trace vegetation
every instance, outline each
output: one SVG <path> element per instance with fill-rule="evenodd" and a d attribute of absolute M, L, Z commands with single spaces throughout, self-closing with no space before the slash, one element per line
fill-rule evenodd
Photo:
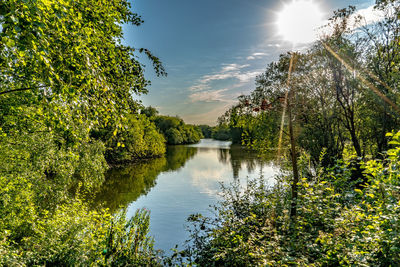
<path fill-rule="evenodd" d="M 400 157 L 399 94 L 399 35 L 400 7 L 398 1 L 377 1 L 375 8 L 384 12 L 385 18 L 376 23 L 361 27 L 352 27 L 350 18 L 354 11 L 353 7 L 337 11 L 330 21 L 333 33 L 323 38 L 306 52 L 282 55 L 279 60 L 268 65 L 266 72 L 256 79 L 257 88 L 250 95 L 239 97 L 239 103 L 233 107 L 221 118 L 219 127 L 229 128 L 233 139 L 233 129 L 240 133 L 240 141 L 265 153 L 272 148 L 281 146 L 287 153 L 282 164 L 283 173 L 274 187 L 268 188 L 262 180 L 250 181 L 245 189 L 236 184 L 231 188 L 223 187 L 224 199 L 215 209 L 215 217 L 209 218 L 196 213 L 188 219 L 192 224 L 192 237 L 185 253 L 189 262 L 202 266 L 290 266 L 396 266 L 400 264 L 398 211 L 400 200 L 398 192 L 399 179 L 398 166 Z M 280 130 L 283 108 L 287 112 L 289 123 Z M 295 67 L 289 84 L 288 72 L 290 60 Z M 294 145 L 298 145 L 300 152 L 296 153 Z M 362 22 L 362 17 L 357 17 L 356 22 Z"/>
<path fill-rule="evenodd" d="M 187 125 L 179 117 L 161 116 L 153 107 L 144 108 L 131 97 L 145 93 L 148 82 L 144 77 L 143 66 L 137 59 L 138 53 L 143 53 L 149 57 L 158 76 L 166 73 L 157 58 L 146 49 L 122 45 L 122 25 L 128 23 L 138 26 L 142 23 L 141 17 L 131 11 L 128 0 L 96 1 L 92 0 L 34 1 L 2 0 L 0 6 L 0 266 L 84 266 L 88 265 L 119 266 L 151 266 L 172 263 L 175 258 L 186 257 L 191 264 L 211 266 L 298 265 L 330 266 L 345 265 L 399 266 L 400 262 L 399 184 L 400 132 L 399 114 L 400 62 L 400 3 L 395 0 L 377 0 L 375 8 L 385 13 L 384 20 L 362 27 L 352 27 L 350 17 L 356 11 L 352 7 L 335 12 L 329 23 L 334 32 L 315 43 L 307 52 L 282 55 L 279 60 L 268 65 L 265 73 L 257 77 L 255 91 L 238 99 L 239 103 L 227 111 L 216 127 Z M 264 153 L 276 147 L 286 151 L 282 175 L 274 187 L 268 189 L 262 180 L 252 181 L 243 192 L 239 187 L 224 188 L 225 200 L 216 209 L 216 218 L 206 218 L 197 213 L 188 219 L 193 223 L 192 242 L 184 253 L 163 260 L 153 247 L 153 239 L 149 237 L 149 211 L 140 210 L 128 221 L 124 210 L 112 215 L 108 209 L 94 209 L 82 201 L 84 195 L 99 195 L 109 163 L 124 163 L 140 158 L 158 157 L 166 153 L 165 144 L 189 144 L 198 142 L 203 136 L 245 144 Z M 138 191 L 146 191 L 154 185 L 154 177 L 162 170 L 177 170 L 195 153 L 196 149 L 181 151 L 179 147 L 169 151 L 166 158 L 158 158 L 154 169 L 144 171 L 138 166 L 123 169 L 131 186 L 138 186 L 128 198 L 136 198 Z M 295 67 L 289 84 L 288 70 L 291 61 Z M 138 184 L 130 183 L 133 173 L 139 177 Z M 289 128 L 284 124 L 286 111 L 289 118 Z M 238 173 L 239 167 L 232 164 L 234 173 Z M 289 171 L 289 159 L 294 171 Z M 221 151 L 220 158 L 228 158 Z"/>
<path fill-rule="evenodd" d="M 317 172 L 313 175 L 314 169 L 309 169 L 309 157 L 305 155 L 301 158 L 301 177 L 299 185 L 297 220 L 292 221 L 289 214 L 291 206 L 290 184 L 291 175 L 283 176 L 273 188 L 267 188 L 262 179 L 250 182 L 246 188 L 242 189 L 237 185 L 232 188 L 224 188 L 224 201 L 216 209 L 216 218 L 207 218 L 198 214 L 190 216 L 189 221 L 194 222 L 192 230 L 192 245 L 187 251 L 190 260 L 198 265 L 217 266 L 297 265 L 328 266 L 395 266 L 400 264 L 400 256 L 398 235 L 400 228 L 398 217 L 399 203 L 398 185 L 399 181 L 397 166 L 399 162 L 400 150 L 398 143 L 400 133 L 397 133 L 392 142 L 397 145 L 390 150 L 384 160 L 370 160 L 365 162 L 363 169 L 369 180 L 361 189 L 354 187 L 355 183 L 350 183 L 352 168 L 349 163 L 354 154 L 330 168 L 317 167 Z M 326 155 L 322 154 L 321 159 Z"/>
<path fill-rule="evenodd" d="M 145 93 L 148 82 L 144 79 L 142 65 L 136 59 L 137 52 L 143 52 L 150 57 L 158 74 L 164 74 L 164 70 L 157 59 L 147 49 L 136 49 L 121 44 L 122 24 L 127 23 L 139 26 L 142 21 L 138 15 L 130 11 L 130 4 L 124 0 L 105 1 L 100 5 L 95 1 L 87 0 L 69 1 L 28 1 L 6 0 L 0 3 L 0 161 L 0 266 L 85 265 L 155 264 L 155 253 L 152 247 L 152 240 L 148 238 L 149 212 L 140 210 L 131 220 L 126 221 L 124 214 L 112 216 L 105 210 L 92 211 L 81 200 L 81 193 L 93 192 L 102 184 L 107 166 L 104 155 L 115 145 L 119 157 L 124 160 L 134 156 L 158 155 L 164 151 L 160 146 L 162 139 L 148 120 L 134 112 L 137 105 L 130 95 Z M 105 129 L 111 132 L 111 139 L 94 138 L 93 134 Z M 119 152 L 124 145 L 127 150 Z"/>
<path fill-rule="evenodd" d="M 227 141 L 232 139 L 231 132 L 228 126 L 224 124 L 222 124 L 215 126 L 212 130 L 212 132 L 211 137 L 216 140 Z"/>
<path fill-rule="evenodd" d="M 98 130 L 94 130 L 90 133 L 94 138 L 102 140 L 106 146 L 105 159 L 106 157 L 107 162 L 121 164 L 141 159 L 159 157 L 165 153 L 166 149 L 164 136 L 160 134 L 154 123 L 149 120 L 147 116 L 140 114 L 127 114 L 125 121 L 125 127 L 117 131 L 116 131 L 114 126 L 108 126 Z"/>
<path fill-rule="evenodd" d="M 212 138 L 212 132 L 213 128 L 211 126 L 207 125 L 198 125 L 198 126 L 202 132 L 203 137 L 206 138 Z"/>
<path fill-rule="evenodd" d="M 166 140 L 167 144 L 173 145 L 186 144 L 191 144 L 199 142 L 203 135 L 201 129 L 197 126 L 185 124 L 183 120 L 178 117 L 175 117 L 158 115 L 158 111 L 152 107 L 149 107 L 142 109 L 141 113 L 145 115 L 152 121 L 153 121 L 159 130 L 164 136 Z"/>
<path fill-rule="evenodd" d="M 219 123 L 218 125 L 213 127 L 206 125 L 201 125 L 197 126 L 201 129 L 204 138 L 211 138 L 216 140 L 225 141 L 233 141 L 233 143 L 238 144 L 242 143 L 241 142 L 241 135 L 236 133 L 236 129 L 233 129 L 230 127 L 225 123 Z"/>
<path fill-rule="evenodd" d="M 333 29 L 333 33 L 317 42 L 307 52 L 281 55 L 279 61 L 269 64 L 265 72 L 256 78 L 256 89 L 249 95 L 239 96 L 239 103 L 228 110 L 224 116 L 220 118 L 220 123 L 240 132 L 241 142 L 259 149 L 266 149 L 278 146 L 282 111 L 284 104 L 290 57 L 294 58 L 294 71 L 292 71 L 290 87 L 295 96 L 288 105 L 295 116 L 294 126 L 297 142 L 301 149 L 310 153 L 312 162 L 317 164 L 321 150 L 326 149 L 327 156 L 323 165 L 334 164 L 335 160 L 341 157 L 346 146 L 350 144 L 359 158 L 368 155 L 378 157 L 388 149 L 388 139 L 385 134 L 393 130 L 399 130 L 398 85 L 399 48 L 398 37 L 399 24 L 398 13 L 398 3 L 394 1 L 378 2 L 375 8 L 383 11 L 386 15 L 384 19 L 374 24 L 356 28 L 350 23 L 350 17 L 354 12 L 354 8 L 340 10 L 331 18 L 329 27 Z M 284 137 L 283 146 L 290 140 Z M 284 136 L 288 135 L 286 130 Z"/>

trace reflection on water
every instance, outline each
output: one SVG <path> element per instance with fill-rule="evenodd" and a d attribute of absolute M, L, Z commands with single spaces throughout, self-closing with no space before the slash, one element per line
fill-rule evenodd
<path fill-rule="evenodd" d="M 231 164 L 232 169 L 234 178 L 238 178 L 241 169 L 245 167 L 248 173 L 253 173 L 257 166 L 263 166 L 265 162 L 258 157 L 255 152 L 242 146 L 236 145 L 232 145 L 230 149 L 219 149 L 219 159 L 221 163 L 227 164 Z"/>
<path fill-rule="evenodd" d="M 114 168 L 108 171 L 106 175 L 106 180 L 102 186 L 100 191 L 96 196 L 94 201 L 96 205 L 102 205 L 110 209 L 111 212 L 115 212 L 121 206 L 126 206 L 137 199 L 140 195 L 146 195 L 150 190 L 150 189 L 156 185 L 156 179 L 161 170 L 166 166 L 166 158 L 159 158 L 150 161 L 123 167 Z"/>
<path fill-rule="evenodd" d="M 95 198 L 95 204 L 107 207 L 112 211 L 116 211 L 121 206 L 128 207 L 128 215 L 133 215 L 136 209 L 144 207 L 151 211 L 151 234 L 155 237 L 156 247 L 167 251 L 176 244 L 182 244 L 187 238 L 187 234 L 184 229 L 185 220 L 190 214 L 199 212 L 205 214 L 209 214 L 208 207 L 217 202 L 220 189 L 220 181 L 228 184 L 236 179 L 244 183 L 247 177 L 255 178 L 262 174 L 267 181 L 272 185 L 274 175 L 277 171 L 271 163 L 262 160 L 252 151 L 239 146 L 230 146 L 230 142 L 222 142 L 203 138 L 199 144 L 186 146 L 169 146 L 165 157 L 137 163 L 121 168 L 111 169 L 107 174 L 106 181 Z"/>
<path fill-rule="evenodd" d="M 112 168 L 106 172 L 106 180 L 101 187 L 94 200 L 95 206 L 102 206 L 109 209 L 113 212 L 117 211 L 120 207 L 124 207 L 133 202 L 142 195 L 146 195 L 156 184 L 156 178 L 161 172 L 176 171 L 183 167 L 186 161 L 191 158 L 197 153 L 197 149 L 183 146 L 170 146 L 167 151 L 165 157 L 148 160 L 125 166 Z"/>

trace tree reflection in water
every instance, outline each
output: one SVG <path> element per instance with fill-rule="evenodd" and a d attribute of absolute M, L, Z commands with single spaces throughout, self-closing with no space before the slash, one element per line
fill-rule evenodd
<path fill-rule="evenodd" d="M 238 179 L 240 170 L 244 167 L 246 168 L 248 173 L 251 173 L 255 170 L 256 166 L 264 166 L 265 162 L 266 161 L 258 157 L 255 151 L 239 145 L 232 145 L 230 149 L 219 149 L 219 161 L 225 164 L 231 164 L 234 178 Z"/>
<path fill-rule="evenodd" d="M 126 207 L 143 195 L 147 195 L 150 191 L 157 183 L 157 177 L 164 172 L 174 172 L 179 170 L 184 167 L 186 163 L 198 153 L 205 153 L 211 151 L 217 151 L 218 157 L 218 161 L 225 165 L 231 165 L 234 179 L 238 179 L 240 170 L 246 168 L 248 173 L 253 173 L 257 166 L 264 166 L 266 161 L 258 158 L 256 152 L 242 146 L 236 145 L 221 148 L 215 147 L 208 147 L 179 145 L 177 146 L 169 146 L 164 157 L 144 161 L 131 164 L 126 166 L 113 168 L 107 172 L 105 181 L 92 201 L 93 207 L 101 207 L 109 208 L 112 213 L 122 207 Z"/>
<path fill-rule="evenodd" d="M 147 195 L 156 184 L 156 179 L 161 172 L 175 171 L 183 167 L 187 161 L 195 156 L 198 148 L 181 146 L 169 146 L 165 156 L 161 158 L 152 159 L 130 164 L 126 166 L 111 168 L 106 174 L 106 179 L 93 200 L 93 206 L 96 207 L 101 206 L 105 208 L 109 208 L 112 213 L 122 207 L 126 207 L 142 195 Z"/>

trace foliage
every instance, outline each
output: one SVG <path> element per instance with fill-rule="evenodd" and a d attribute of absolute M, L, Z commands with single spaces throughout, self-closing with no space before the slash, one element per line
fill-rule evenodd
<path fill-rule="evenodd" d="M 165 141 L 163 135 L 159 133 L 155 125 L 147 116 L 140 114 L 127 114 L 126 119 L 125 126 L 117 132 L 113 126 L 106 127 L 99 130 L 94 130 L 91 132 L 92 136 L 101 140 L 106 143 L 107 149 L 105 155 L 107 162 L 112 163 L 120 163 L 118 164 L 134 161 L 140 159 L 158 157 L 164 154 L 166 149 L 165 146 Z"/>
<path fill-rule="evenodd" d="M 158 59 L 145 49 L 136 49 L 122 44 L 122 24 L 129 23 L 139 26 L 142 22 L 139 16 L 131 11 L 129 2 L 124 0 L 103 1 L 81 0 L 50 1 L 46 0 L 32 1 L 5 0 L 0 2 L 0 163 L 0 215 L 0 265 L 10 266 L 77 265 L 119 265 L 122 256 L 112 251 L 108 258 L 109 262 L 104 262 L 102 251 L 106 243 L 106 234 L 112 220 L 116 230 L 108 235 L 127 240 L 134 240 L 132 236 L 139 237 L 143 242 L 134 247 L 127 243 L 121 246 L 125 260 L 152 263 L 152 245 L 147 241 L 148 214 L 142 211 L 131 221 L 125 223 L 125 218 L 116 220 L 106 210 L 92 211 L 73 194 L 79 192 L 95 191 L 102 183 L 107 165 L 104 157 L 107 147 L 102 141 L 91 136 L 92 131 L 109 127 L 111 132 L 118 134 L 131 123 L 135 128 L 126 134 L 133 147 L 129 147 L 131 154 L 134 148 L 139 155 L 162 153 L 164 148 L 161 137 L 148 120 L 131 116 L 137 105 L 131 95 L 148 92 L 145 87 L 148 83 L 144 78 L 142 64 L 137 61 L 137 54 L 143 52 L 151 59 L 158 74 L 165 74 Z M 124 232 L 127 228 L 135 230 L 128 233 Z M 142 142 L 152 142 L 145 146 Z"/>
<path fill-rule="evenodd" d="M 317 266 L 395 266 L 400 264 L 399 237 L 400 226 L 398 218 L 400 196 L 398 192 L 399 180 L 398 166 L 400 157 L 400 131 L 392 137 L 395 148 L 388 151 L 387 157 L 383 160 L 368 160 L 364 165 L 364 171 L 370 181 L 360 189 L 347 182 L 351 173 L 351 166 L 343 161 L 328 169 L 320 167 L 313 176 L 307 169 L 308 157 L 303 157 L 300 162 L 302 176 L 299 184 L 298 213 L 295 221 L 290 220 L 289 213 L 291 203 L 289 186 L 290 176 L 283 176 L 273 188 L 266 188 L 262 179 L 248 182 L 247 188 L 242 189 L 236 183 L 233 188 L 222 187 L 224 199 L 216 209 L 216 218 L 209 218 L 196 214 L 188 219 L 193 223 L 191 245 L 187 250 L 190 259 L 194 264 L 212 266 L 298 265 Z"/>
<path fill-rule="evenodd" d="M 80 107 L 76 111 L 79 118 L 85 117 L 95 123 L 105 123 L 113 117 L 119 117 L 122 111 L 128 107 L 127 99 L 130 99 L 130 93 L 142 93 L 147 92 L 144 88 L 147 83 L 143 76 L 143 70 L 141 64 L 135 59 L 135 49 L 121 44 L 122 32 L 122 23 L 129 23 L 139 26 L 142 21 L 138 15 L 130 11 L 130 4 L 124 0 L 109 1 L 103 5 L 97 5 L 95 1 L 88 0 L 76 1 L 22 1 L 8 0 L 2 2 L 0 6 L 0 22 L 2 29 L 0 36 L 2 41 L 0 49 L 1 67 L 1 96 L 6 98 L 16 95 L 26 99 L 35 100 L 41 99 L 42 103 L 51 102 L 57 102 Z M 54 106 L 46 115 L 51 116 L 55 119 L 62 114 Z M 158 72 L 163 75 L 164 71 L 157 59 L 153 57 Z"/>
<path fill-rule="evenodd" d="M 71 131 L 77 131 L 75 136 L 82 139 L 79 143 L 70 134 L 70 132 L 57 132 L 47 131 L 41 120 L 29 121 L 29 132 L 25 132 L 26 128 L 21 130 L 9 127 L 8 124 L 15 122 L 11 119 L 25 120 L 27 116 L 20 114 L 13 117 L 2 125 L 10 130 L 4 131 L 0 139 L 0 156 L 2 163 L 0 167 L 0 176 L 10 182 L 14 180 L 28 179 L 33 187 L 35 202 L 41 206 L 49 208 L 54 207 L 60 201 L 62 201 L 69 197 L 67 192 L 75 186 L 78 182 L 82 182 L 87 190 L 94 190 L 102 183 L 104 178 L 103 173 L 107 167 L 103 154 L 105 149 L 103 144 L 98 141 L 88 139 L 86 131 L 79 131 L 79 127 L 77 127 L 71 123 L 70 126 Z M 20 128 L 22 123 L 17 123 Z"/>
<path fill-rule="evenodd" d="M 207 125 L 198 125 L 198 126 L 200 129 L 204 138 L 211 138 L 212 136 L 212 130 L 213 130 L 211 126 Z"/>
<path fill-rule="evenodd" d="M 216 140 L 226 141 L 231 140 L 231 133 L 229 127 L 225 124 L 222 124 L 218 125 L 213 128 L 211 137 Z"/>
<path fill-rule="evenodd" d="M 199 142 L 203 136 L 200 128 L 194 125 L 185 124 L 183 120 L 177 117 L 163 116 L 156 116 L 154 119 L 155 124 L 160 131 L 165 136 L 167 143 L 171 145 L 186 144 L 191 144 Z"/>
<path fill-rule="evenodd" d="M 145 115 L 146 116 L 151 120 L 154 120 L 155 118 L 159 113 L 157 109 L 153 107 L 149 106 L 150 107 L 145 107 L 141 109 L 140 113 Z"/>
<path fill-rule="evenodd" d="M 349 25 L 355 9 L 351 7 L 336 11 L 329 23 L 333 30 L 332 34 L 323 38 L 306 52 L 282 55 L 279 60 L 268 65 L 265 73 L 257 77 L 255 90 L 249 95 L 239 97 L 239 103 L 228 110 L 220 120 L 220 125 L 238 130 L 242 142 L 263 152 L 279 145 L 285 147 L 289 142 L 285 123 L 279 134 L 280 123 L 285 121 L 283 107 L 291 112 L 295 141 L 300 146 L 298 195 L 294 197 L 291 191 L 293 179 L 291 172 L 283 164 L 283 174 L 273 188 L 267 188 L 262 180 L 249 182 L 247 188 L 239 188 L 238 183 L 232 188 L 223 187 L 224 199 L 215 209 L 215 218 L 206 218 L 199 214 L 192 215 L 189 219 L 192 224 L 192 237 L 186 251 L 189 261 L 195 264 L 213 266 L 290 266 L 396 266 L 400 264 L 398 211 L 400 202 L 398 170 L 400 145 L 398 94 L 398 84 L 399 6 L 398 1 L 377 1 L 376 7 L 386 15 L 378 22 L 364 26 L 360 25 L 363 20 L 360 16 L 355 19 L 356 25 Z M 295 68 L 288 83 L 289 58 L 293 60 Z M 295 204 L 298 212 L 293 216 L 290 211 Z M 283 140 L 276 138 L 283 133 Z M 386 135 L 390 131 L 398 133 Z"/>
<path fill-rule="evenodd" d="M 58 206 L 54 212 L 38 208 L 34 201 L 33 187 L 30 181 L 21 179 L 15 180 L 10 183 L 1 178 L 1 201 L 4 205 L 0 211 L 2 216 L 0 227 L 0 265 L 5 266 L 19 266 L 66 265 L 71 266 L 94 265 L 104 265 L 149 264 L 156 264 L 156 255 L 152 247 L 152 240 L 148 237 L 149 211 L 138 211 L 133 218 L 128 221 L 125 220 L 126 213 L 122 213 L 113 218 L 106 210 L 95 211 L 90 209 L 78 199 L 68 201 Z"/>
<path fill-rule="evenodd" d="M 137 210 L 134 216 L 126 222 L 126 214 L 122 213 L 116 217 L 116 220 L 112 223 L 106 236 L 106 247 L 103 251 L 105 265 L 110 266 L 142 266 L 157 265 L 156 256 L 153 249 L 153 238 L 148 237 L 150 221 L 150 212 L 142 208 L 142 210 Z"/>
<path fill-rule="evenodd" d="M 37 197 L 45 202 L 51 203 L 50 198 L 59 200 L 71 186 L 79 181 L 84 182 L 86 188 L 99 185 L 102 181 L 106 166 L 103 158 L 104 146 L 101 142 L 92 139 L 89 133 L 97 127 L 107 127 L 112 121 L 113 133 L 124 127 L 125 116 L 134 104 L 130 93 L 142 93 L 146 92 L 142 66 L 134 55 L 135 49 L 121 44 L 122 32 L 121 23 L 141 24 L 141 18 L 129 9 L 130 5 L 127 1 L 121 0 L 110 1 L 100 6 L 91 1 L 19 1 L 7 0 L 0 4 L 1 43 L 0 48 L 0 76 L 2 87 L 0 91 L 0 117 L 1 147 L 5 153 L 1 155 L 1 161 L 6 163 L 1 173 L 10 179 L 14 176 L 31 176 L 38 193 Z M 163 70 L 157 59 L 153 57 L 158 71 L 162 74 Z M 152 141 L 156 138 L 148 126 L 150 134 L 147 141 Z M 162 153 L 163 148 L 158 148 L 151 152 L 157 154 Z M 146 148 L 138 154 L 147 153 L 151 148 Z"/>
<path fill-rule="evenodd" d="M 231 107 L 220 120 L 230 126 L 232 139 L 238 139 L 243 143 L 266 152 L 278 146 L 279 132 L 285 105 L 286 92 L 290 90 L 294 97 L 290 101 L 290 108 L 293 115 L 294 134 L 300 149 L 309 152 L 313 164 L 318 164 L 319 154 L 325 148 L 327 155 L 323 161 L 324 166 L 334 165 L 336 159 L 342 158 L 343 151 L 348 144 L 352 146 L 359 158 L 368 155 L 378 156 L 388 149 L 388 139 L 384 134 L 393 130 L 399 130 L 399 113 L 398 100 L 399 36 L 399 5 L 397 1 L 379 1 L 375 7 L 386 16 L 374 24 L 363 25 L 364 18 L 354 15 L 355 9 L 351 7 L 337 11 L 328 23 L 332 33 L 322 38 L 306 51 L 281 55 L 278 61 L 269 64 L 265 72 L 256 78 L 256 89 L 248 95 L 239 96 L 237 104 Z M 291 74 L 290 88 L 286 88 L 290 57 L 294 57 L 294 69 Z M 288 144 L 288 130 L 284 122 L 282 141 L 280 145 L 284 147 Z"/>

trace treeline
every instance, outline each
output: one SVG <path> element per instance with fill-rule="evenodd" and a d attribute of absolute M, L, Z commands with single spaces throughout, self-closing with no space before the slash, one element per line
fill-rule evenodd
<path fill-rule="evenodd" d="M 181 119 L 177 117 L 166 116 L 158 115 L 158 111 L 152 107 L 144 107 L 135 103 L 133 103 L 132 108 L 126 116 L 124 127 L 118 128 L 117 125 L 112 125 L 98 129 L 93 129 L 90 134 L 94 139 L 101 140 L 106 146 L 105 159 L 110 163 L 115 163 L 119 164 L 140 159 L 158 157 L 165 154 L 166 150 L 166 145 L 176 145 L 197 143 L 203 136 L 199 127 L 187 124 Z"/>
<path fill-rule="evenodd" d="M 379 20 L 367 25 L 359 25 L 366 20 L 360 15 L 354 16 L 356 10 L 352 7 L 336 11 L 329 21 L 330 34 L 317 41 L 308 51 L 282 55 L 279 60 L 268 65 L 266 71 L 256 79 L 256 89 L 250 94 L 239 97 L 238 104 L 229 109 L 219 121 L 220 126 L 239 132 L 241 142 L 257 149 L 262 153 L 273 153 L 279 157 L 277 148 L 281 147 L 281 166 L 284 171 L 273 188 L 268 188 L 263 180 L 251 181 L 246 188 L 224 188 L 224 201 L 216 208 L 217 218 L 207 218 L 197 214 L 191 216 L 193 245 L 186 251 L 190 261 L 198 265 L 219 266 L 390 266 L 400 266 L 400 222 L 398 215 L 400 208 L 400 196 L 398 192 L 400 181 L 398 166 L 400 159 L 400 74 L 400 5 L 398 1 L 387 1 L 376 1 L 375 10 L 381 12 L 382 16 Z M 293 66 L 289 82 L 288 73 L 291 59 Z"/>
<path fill-rule="evenodd" d="M 183 120 L 178 117 L 174 117 L 168 116 L 158 115 L 158 111 L 154 108 L 150 106 L 142 109 L 140 113 L 144 115 L 152 122 L 153 122 L 165 138 L 166 142 L 171 145 L 188 144 L 198 143 L 203 136 L 202 132 L 200 128 L 194 125 L 185 124 Z"/>
<path fill-rule="evenodd" d="M 202 125 L 197 126 L 201 129 L 204 138 L 211 138 L 217 140 L 226 141 L 231 140 L 229 141 L 233 141 L 233 143 L 240 143 L 237 141 L 241 141 L 235 139 L 231 129 L 225 124 L 220 124 L 216 126 Z"/>

